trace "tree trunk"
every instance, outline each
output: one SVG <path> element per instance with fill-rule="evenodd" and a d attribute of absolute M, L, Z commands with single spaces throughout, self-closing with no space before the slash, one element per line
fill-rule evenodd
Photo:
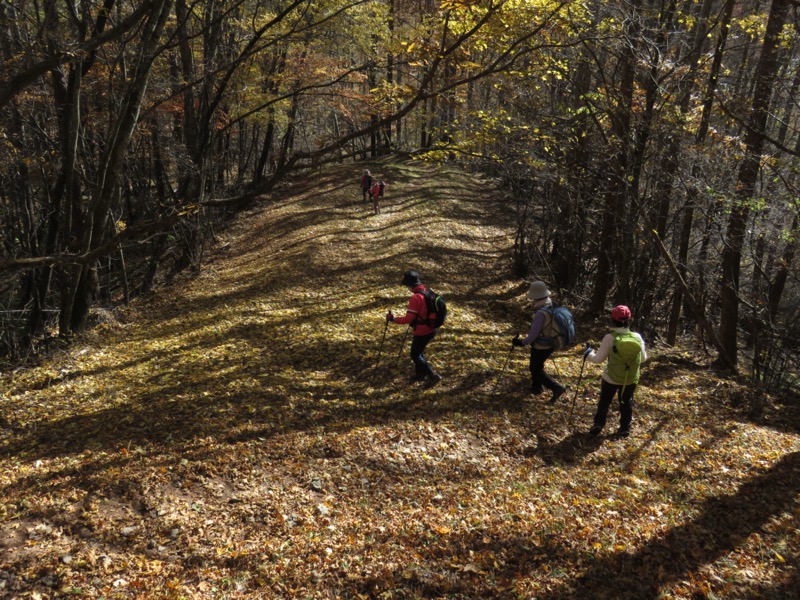
<path fill-rule="evenodd" d="M 717 41 L 706 87 L 703 98 L 703 108 L 695 139 L 698 146 L 704 145 L 709 130 L 712 110 L 718 86 L 719 78 L 722 68 L 722 61 L 727 43 L 735 0 L 727 0 L 724 6 L 720 21 L 720 31 Z M 697 298 L 705 314 L 709 297 L 707 281 L 708 259 L 711 241 L 711 231 L 714 220 L 721 209 L 720 202 L 716 200 L 707 208 L 704 229 L 696 262 L 696 278 Z M 698 165 L 693 165 L 692 169 L 693 177 L 698 179 L 699 171 Z M 702 330 L 698 328 L 698 334 L 702 337 Z"/>
<path fill-rule="evenodd" d="M 635 75 L 636 53 L 639 37 L 639 27 L 637 11 L 641 0 L 634 0 L 631 9 L 632 13 L 627 21 L 620 67 L 621 73 L 619 97 L 619 109 L 612 115 L 614 138 L 618 146 L 609 166 L 610 176 L 609 186 L 605 193 L 605 203 L 599 243 L 597 268 L 594 280 L 590 306 L 590 312 L 597 314 L 603 312 L 608 294 L 611 288 L 618 259 L 619 216 L 624 210 L 627 190 L 629 184 L 627 180 L 629 164 L 630 140 Z"/>
<path fill-rule="evenodd" d="M 583 231 L 585 231 L 586 211 L 579 199 L 589 198 L 591 191 L 587 178 L 589 160 L 589 136 L 578 136 L 568 149 L 565 160 L 566 166 L 567 186 L 556 185 L 560 188 L 559 197 L 563 197 L 562 208 L 558 213 L 558 223 L 555 242 L 559 252 L 554 256 L 554 279 L 557 286 L 566 289 L 574 289 L 580 275 L 580 265 L 582 265 Z M 590 89 L 592 78 L 589 64 L 586 60 L 581 59 L 577 67 L 574 78 L 574 87 L 571 99 L 573 107 L 577 110 L 583 106 L 585 101 L 584 96 Z M 575 126 L 577 131 L 584 130 L 588 127 L 588 116 L 580 115 Z"/>
<path fill-rule="evenodd" d="M 159 40 L 171 10 L 171 0 L 165 0 L 156 5 L 143 26 L 141 46 L 138 63 L 131 74 L 131 82 L 117 112 L 117 117 L 110 132 L 107 151 L 103 159 L 99 180 L 93 192 L 91 203 L 87 215 L 87 220 L 83 228 L 80 249 L 81 254 L 86 254 L 103 244 L 108 216 L 130 141 L 135 128 L 155 55 L 159 48 Z M 94 263 L 73 269 L 65 287 L 62 299 L 62 311 L 59 324 L 61 333 L 66 335 L 81 331 L 85 326 L 88 314 L 90 295 L 95 287 L 93 283 L 96 275 Z"/>
<path fill-rule="evenodd" d="M 738 342 L 740 271 L 745 234 L 750 211 L 748 204 L 752 196 L 760 168 L 761 154 L 764 144 L 773 84 L 778 70 L 779 39 L 789 8 L 790 0 L 773 0 L 770 11 L 761 54 L 756 73 L 756 82 L 751 104 L 750 114 L 744 139 L 745 155 L 738 171 L 735 200 L 729 217 L 722 256 L 720 335 L 724 350 L 726 363 L 736 366 L 738 362 Z"/>
<path fill-rule="evenodd" d="M 777 322 L 780 302 L 790 273 L 792 263 L 797 252 L 800 233 L 798 229 L 798 214 L 796 213 L 793 218 L 791 226 L 789 230 L 789 240 L 786 244 L 780 258 L 776 262 L 776 273 L 769 287 L 768 294 L 768 317 L 770 325 L 774 326 Z"/>
<path fill-rule="evenodd" d="M 708 29 L 708 22 L 714 0 L 705 0 L 694 30 L 692 50 L 687 56 L 688 73 L 679 80 L 677 100 L 679 111 L 679 131 L 683 129 L 690 106 L 692 94 L 696 86 L 699 62 Z M 675 192 L 673 182 L 678 169 L 678 157 L 681 151 L 682 143 L 679 133 L 671 133 L 667 144 L 666 163 L 660 178 L 660 186 L 659 219 L 657 225 L 660 231 L 665 231 L 671 198 Z M 687 191 L 687 200 L 682 209 L 683 215 L 678 243 L 679 247 L 677 265 L 681 277 L 685 280 L 687 275 L 688 253 L 692 231 L 697 197 L 697 191 L 692 188 Z M 683 288 L 676 282 L 673 294 L 666 341 L 670 345 L 674 345 L 676 341 L 681 309 L 684 303 Z M 644 303 L 652 306 L 654 297 L 650 296 Z M 651 261 L 657 264 L 657 260 L 654 256 Z"/>

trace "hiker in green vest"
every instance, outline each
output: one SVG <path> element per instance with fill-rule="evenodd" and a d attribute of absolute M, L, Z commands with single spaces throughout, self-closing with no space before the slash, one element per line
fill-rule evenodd
<path fill-rule="evenodd" d="M 605 425 L 608 411 L 614 397 L 618 395 L 620 406 L 620 417 L 619 428 L 615 435 L 628 438 L 632 419 L 633 407 L 633 396 L 639 380 L 640 366 L 647 358 L 644 341 L 640 334 L 630 330 L 631 312 L 627 306 L 619 305 L 611 310 L 612 331 L 605 335 L 597 351 L 588 346 L 583 357 L 599 365 L 608 358 L 607 366 L 602 374 L 600 397 L 592 428 L 588 433 L 594 436 L 599 435 Z"/>

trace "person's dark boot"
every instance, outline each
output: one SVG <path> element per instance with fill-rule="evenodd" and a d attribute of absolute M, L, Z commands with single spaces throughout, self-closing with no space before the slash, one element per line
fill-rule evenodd
<path fill-rule="evenodd" d="M 550 405 L 556 403 L 561 396 L 566 392 L 566 388 L 564 387 L 560 387 L 553 391 L 552 395 L 549 401 Z"/>
<path fill-rule="evenodd" d="M 427 380 L 424 387 L 428 388 L 432 387 L 439 383 L 442 379 L 442 376 L 435 372 L 427 376 Z"/>

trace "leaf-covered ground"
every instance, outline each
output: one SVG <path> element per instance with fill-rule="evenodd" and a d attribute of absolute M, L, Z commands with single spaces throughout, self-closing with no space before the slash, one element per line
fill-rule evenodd
<path fill-rule="evenodd" d="M 524 283 L 508 276 L 514 225 L 491 181 L 416 163 L 377 163 L 372 172 L 388 181 L 383 215 L 374 216 L 356 187 L 361 165 L 321 172 L 241 216 L 220 238 L 218 248 L 201 274 L 126 309 L 73 345 L 36 365 L 1 375 L 0 388 L 0 597 L 15 598 L 615 598 L 799 598 L 800 583 L 800 435 L 790 407 L 713 374 L 704 357 L 652 345 L 638 394 L 631 438 L 587 437 L 598 388 L 599 367 L 588 364 L 579 388 L 580 354 L 561 354 L 547 367 L 572 387 L 555 407 L 529 395 L 525 352 L 509 352 L 511 337 L 529 326 Z M 428 354 L 445 381 L 430 390 L 409 384 L 408 342 L 400 326 L 390 326 L 378 361 L 386 308 L 402 311 L 408 298 L 399 277 L 408 267 L 418 268 L 426 282 L 447 295 L 453 314 Z M 600 340 L 604 326 L 578 317 L 579 339 Z"/>

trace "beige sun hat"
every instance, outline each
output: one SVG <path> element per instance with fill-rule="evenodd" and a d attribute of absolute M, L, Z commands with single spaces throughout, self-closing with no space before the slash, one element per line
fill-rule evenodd
<path fill-rule="evenodd" d="M 528 292 L 528 298 L 531 300 L 539 300 L 547 298 L 551 296 L 551 293 L 548 289 L 546 285 L 543 281 L 534 281 L 531 285 Z"/>

